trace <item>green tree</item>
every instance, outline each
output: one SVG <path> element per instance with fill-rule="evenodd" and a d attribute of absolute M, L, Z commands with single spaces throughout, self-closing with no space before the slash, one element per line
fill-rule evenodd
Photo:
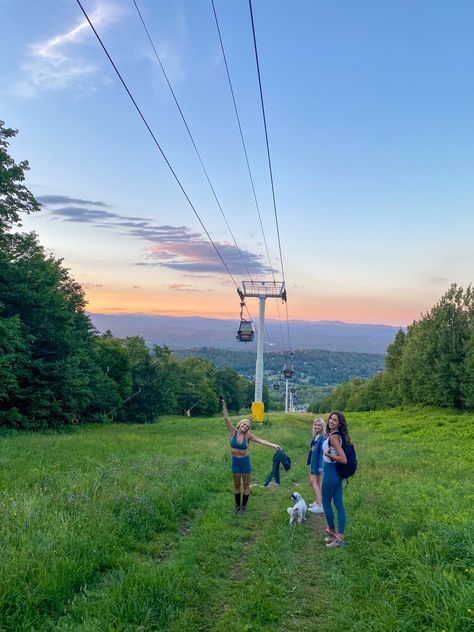
<path fill-rule="evenodd" d="M 0 123 L 0 317 L 3 329 L 12 336 L 12 344 L 1 357 L 8 391 L 0 401 L 0 423 L 24 427 L 38 427 L 65 423 L 85 410 L 94 397 L 89 376 L 92 369 L 92 325 L 84 313 L 85 303 L 82 288 L 72 279 L 60 260 L 46 254 L 34 233 L 13 232 L 15 224 L 20 225 L 21 214 L 39 210 L 39 205 L 23 183 L 28 165 L 26 161 L 17 164 L 8 154 L 9 139 L 17 133 Z"/>
<path fill-rule="evenodd" d="M 469 336 L 469 314 L 473 300 L 471 288 L 466 291 L 454 284 L 450 288 L 436 305 L 419 321 L 414 323 L 408 330 L 401 365 L 401 381 L 403 398 L 407 402 L 460 408 L 463 404 L 463 395 L 462 390 L 464 364 Z"/>
<path fill-rule="evenodd" d="M 401 386 L 402 359 L 406 340 L 406 333 L 400 328 L 394 340 L 387 348 L 387 355 L 385 359 L 384 377 L 383 384 L 384 399 L 387 405 L 392 406 L 400 405 L 403 400 Z"/>
<path fill-rule="evenodd" d="M 131 372 L 132 393 L 120 409 L 118 416 L 118 420 L 134 423 L 149 423 L 154 421 L 158 412 L 161 398 L 158 382 L 157 372 L 151 355 L 143 338 L 139 336 L 126 337 L 122 342 L 128 354 Z"/>
<path fill-rule="evenodd" d="M 179 399 L 179 406 L 182 411 L 191 410 L 193 416 L 206 415 L 215 414 L 217 412 L 218 396 L 215 379 L 215 368 L 213 364 L 196 356 L 191 356 L 182 361 L 181 366 L 182 376 L 181 389 L 181 396 Z"/>
<path fill-rule="evenodd" d="M 182 389 L 182 380 L 183 378 L 180 363 L 168 347 L 155 345 L 152 350 L 152 357 L 156 375 L 156 386 L 159 397 L 159 402 L 157 412 L 159 414 L 178 414 L 182 412 L 179 407 L 180 396 Z"/>
<path fill-rule="evenodd" d="M 123 401 L 131 395 L 132 389 L 131 363 L 128 350 L 124 346 L 121 340 L 112 336 L 107 332 L 105 334 L 96 338 L 96 362 L 109 379 L 113 381 L 116 385 L 118 394 Z"/>
<path fill-rule="evenodd" d="M 470 409 L 474 409 L 474 311 L 472 308 L 470 312 L 469 335 L 466 344 L 466 352 L 462 369 L 461 388 L 465 406 Z"/>
<path fill-rule="evenodd" d="M 246 396 L 248 389 L 248 384 L 247 380 L 231 369 L 227 368 L 217 369 L 215 373 L 216 388 L 219 394 L 224 396 L 229 410 L 238 411 L 245 405 Z"/>
<path fill-rule="evenodd" d="M 19 163 L 15 162 L 8 152 L 9 140 L 17 134 L 17 130 L 6 128 L 3 121 L 0 121 L 0 234 L 8 230 L 15 224 L 21 225 L 20 220 L 20 214 L 34 212 L 40 210 L 40 205 L 23 183 L 25 179 L 25 173 L 29 168 L 28 161 L 23 161 Z"/>

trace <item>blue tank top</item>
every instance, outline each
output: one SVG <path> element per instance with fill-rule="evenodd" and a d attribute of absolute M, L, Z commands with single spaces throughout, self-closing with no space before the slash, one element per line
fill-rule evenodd
<path fill-rule="evenodd" d="M 230 443 L 231 448 L 242 450 L 247 450 L 248 446 L 246 439 L 244 434 L 244 442 L 242 443 L 238 443 L 238 438 L 237 440 L 238 432 L 236 430 L 232 436 Z"/>

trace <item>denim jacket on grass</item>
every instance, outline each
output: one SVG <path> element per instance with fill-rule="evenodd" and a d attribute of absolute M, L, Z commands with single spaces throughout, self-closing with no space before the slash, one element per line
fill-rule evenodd
<path fill-rule="evenodd" d="M 264 484 L 265 487 L 269 485 L 269 484 L 274 477 L 275 483 L 280 484 L 280 463 L 287 472 L 291 467 L 291 460 L 289 456 L 282 450 L 277 450 L 273 456 L 272 467 L 272 471 L 268 476 Z"/>

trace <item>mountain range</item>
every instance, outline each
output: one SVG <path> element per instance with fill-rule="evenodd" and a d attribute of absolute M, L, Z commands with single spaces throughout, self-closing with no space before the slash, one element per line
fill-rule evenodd
<path fill-rule="evenodd" d="M 121 314 L 117 315 L 89 313 L 92 323 L 101 334 L 110 329 L 114 336 L 121 338 L 136 335 L 142 336 L 150 346 L 155 344 L 173 349 L 187 349 L 206 346 L 231 350 L 256 351 L 256 336 L 253 343 L 241 343 L 236 340 L 236 334 L 239 324 L 236 320 L 217 319 L 197 317 L 180 317 L 139 314 Z M 373 324 L 358 324 L 335 321 L 315 321 L 289 320 L 290 344 L 288 346 L 288 330 L 286 321 L 267 319 L 265 323 L 265 350 L 285 351 L 289 349 L 318 349 L 332 351 L 340 351 L 370 353 L 385 353 L 388 344 L 392 342 L 399 327 Z"/>

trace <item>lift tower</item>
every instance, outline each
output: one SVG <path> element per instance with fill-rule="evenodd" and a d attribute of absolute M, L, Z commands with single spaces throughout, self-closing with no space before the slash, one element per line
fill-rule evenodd
<path fill-rule="evenodd" d="M 263 389 L 263 365 L 265 302 L 267 298 L 278 298 L 285 302 L 286 300 L 286 292 L 284 282 L 269 281 L 243 281 L 242 285 L 243 289 L 237 289 L 242 301 L 248 297 L 254 297 L 259 299 L 259 320 L 256 367 L 255 378 L 255 390 L 254 401 L 252 405 L 252 417 L 255 422 L 260 423 L 264 422 L 264 407 L 262 395 Z"/>

